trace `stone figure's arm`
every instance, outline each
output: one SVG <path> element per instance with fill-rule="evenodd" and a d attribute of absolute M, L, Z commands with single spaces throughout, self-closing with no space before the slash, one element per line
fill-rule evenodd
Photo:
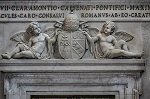
<path fill-rule="evenodd" d="M 112 37 L 112 43 L 115 47 L 117 43 L 117 42 L 116 38 L 113 36 Z"/>
<path fill-rule="evenodd" d="M 49 54 L 48 58 L 52 58 L 51 57 L 53 53 L 53 44 L 56 42 L 57 38 L 58 35 L 56 33 L 54 36 L 48 39 L 48 56 Z"/>
<path fill-rule="evenodd" d="M 84 34 L 89 42 L 92 43 L 90 42 L 95 42 L 100 39 L 99 38 L 98 36 L 92 37 L 86 32 L 84 32 Z"/>
<path fill-rule="evenodd" d="M 43 33 L 43 37 L 44 36 L 46 41 L 46 45 L 44 46 L 46 46 L 48 55 L 47 58 L 51 58 L 51 56 L 53 52 L 53 48 L 52 44 L 57 40 L 54 40 L 54 37 L 49 37 L 47 34 Z"/>
<path fill-rule="evenodd" d="M 101 40 L 102 36 L 100 32 L 99 35 L 98 33 L 94 39 L 93 37 L 94 41 L 95 42 L 99 40 Z"/>
<path fill-rule="evenodd" d="M 49 46 L 48 48 L 49 44 L 50 43 L 48 43 L 50 38 L 47 34 L 43 33 L 43 35 L 45 38 L 45 45 L 47 49 L 47 53 L 49 50 Z"/>
<path fill-rule="evenodd" d="M 84 32 L 84 34 L 89 42 L 90 42 L 90 51 L 92 55 L 96 58 L 97 58 L 96 50 L 95 45 L 94 43 L 100 39 L 100 36 L 101 34 L 94 37 L 92 37 L 86 32 Z"/>
<path fill-rule="evenodd" d="M 26 45 L 30 47 L 32 46 L 32 36 L 29 40 L 29 42 L 24 45 Z"/>
<path fill-rule="evenodd" d="M 47 49 L 47 52 L 48 54 L 46 58 L 51 58 L 51 54 L 53 53 L 52 50 L 53 49 L 52 46 L 53 43 L 51 43 L 51 37 L 48 36 L 50 35 L 48 35 L 44 33 L 43 32 L 43 36 L 45 37 L 46 44 L 45 45 Z"/>
<path fill-rule="evenodd" d="M 47 34 L 43 33 L 43 37 L 44 35 L 46 42 L 47 40 L 47 43 L 50 38 Z"/>

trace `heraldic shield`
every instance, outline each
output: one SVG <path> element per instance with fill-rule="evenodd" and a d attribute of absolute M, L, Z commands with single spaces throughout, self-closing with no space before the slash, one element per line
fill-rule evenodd
<path fill-rule="evenodd" d="M 85 53 L 86 45 L 86 39 L 83 33 L 83 31 L 61 31 L 60 33 L 59 31 L 58 40 L 58 44 L 59 54 L 65 59 L 78 59 L 82 58 Z"/>

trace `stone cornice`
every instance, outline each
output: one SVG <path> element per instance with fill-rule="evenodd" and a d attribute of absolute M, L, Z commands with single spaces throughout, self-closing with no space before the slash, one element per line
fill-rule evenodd
<path fill-rule="evenodd" d="M 55 59 L 45 60 L 27 59 L 14 59 L 12 60 L 0 60 L 0 71 L 7 72 L 141 72 L 145 70 L 145 60 L 143 59 L 105 59 L 99 60 L 94 59 L 74 60 L 68 59 L 70 60 Z"/>

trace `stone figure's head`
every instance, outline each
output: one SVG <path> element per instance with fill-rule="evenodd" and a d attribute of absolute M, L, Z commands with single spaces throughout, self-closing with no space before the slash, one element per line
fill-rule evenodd
<path fill-rule="evenodd" d="M 75 31 L 79 29 L 79 20 L 77 16 L 77 15 L 72 12 L 70 12 L 70 14 L 66 16 L 65 20 L 64 18 L 63 28 L 64 30 L 69 31 Z"/>
<path fill-rule="evenodd" d="M 109 35 L 113 35 L 111 34 L 114 33 L 116 29 L 116 27 L 115 23 L 110 21 L 106 21 L 103 26 L 102 28 L 102 32 Z"/>
<path fill-rule="evenodd" d="M 31 22 L 26 30 L 27 32 L 28 33 L 32 35 L 37 35 L 41 33 L 41 28 L 38 22 Z"/>

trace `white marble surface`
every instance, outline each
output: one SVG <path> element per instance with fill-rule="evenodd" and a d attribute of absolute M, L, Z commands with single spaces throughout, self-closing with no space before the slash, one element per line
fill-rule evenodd
<path fill-rule="evenodd" d="M 17 60 L 0 60 L 0 81 L 0 99 L 5 99 L 4 95 L 6 95 L 6 99 L 30 99 L 30 95 L 69 95 L 81 95 L 79 94 L 86 95 L 115 95 L 117 99 L 139 99 L 139 95 L 141 95 L 140 99 L 149 99 L 150 95 L 150 87 L 149 89 L 150 77 L 150 50 L 149 52 L 150 46 L 150 25 L 149 18 L 136 20 L 122 18 L 114 20 L 118 27 L 118 31 L 122 30 L 131 33 L 135 37 L 133 41 L 128 43 L 131 51 L 136 52 L 140 52 L 144 50 L 144 59 L 115 59 L 111 60 L 107 59 L 95 60 L 87 59 L 89 60 L 52 60 L 54 59 L 48 60 L 27 60 L 23 59 Z M 0 23 L 0 54 L 10 50 L 15 47 L 16 43 L 9 40 L 12 34 L 20 30 L 24 30 L 28 23 L 33 20 L 28 20 L 22 22 L 22 20 L 14 19 L 12 23 L 10 20 L 2 20 Z M 132 0 L 113 0 L 115 1 L 110 0 L 106 1 L 105 0 L 101 1 L 106 3 L 111 2 L 122 4 L 126 3 L 127 4 L 149 4 L 149 0 L 140 1 L 138 0 L 130 1 Z M 100 29 L 102 25 L 107 19 L 98 19 L 98 22 L 93 21 L 89 22 L 91 27 L 96 27 Z M 50 26 L 53 26 L 54 22 L 49 23 L 49 22 L 36 19 L 42 24 L 42 30 Z M 5 74 L 5 80 L 3 85 L 3 75 Z M 3 95 L 3 87 L 5 86 L 4 91 L 5 92 Z M 37 3 L 36 1 L 32 1 L 33 4 Z M 145 20 L 147 22 L 140 22 Z M 60 19 L 61 22 L 64 19 Z M 96 2 L 100 0 L 95 0 Z M 64 12 L 67 14 L 69 12 Z M 90 3 L 93 1 L 89 1 Z"/>
<path fill-rule="evenodd" d="M 145 65 L 144 67 L 145 61 L 144 59 L 107 59 L 97 60 L 93 59 L 81 60 L 62 60 L 64 59 L 56 60 L 45 60 L 27 59 L 22 59 L 16 60 L 12 59 L 14 60 L 0 60 L 0 70 L 4 72 L 140 72 L 145 70 Z"/>
<path fill-rule="evenodd" d="M 145 60 L 143 59 L 118 59 L 90 60 L 92 59 L 86 60 L 37 60 L 39 61 L 32 59 L 34 60 L 1 60 L 0 69 L 1 71 L 5 72 L 4 87 L 4 94 L 6 95 L 6 99 L 30 99 L 31 94 L 32 95 L 82 95 L 114 95 L 116 99 L 138 99 L 139 95 L 142 94 L 141 80 L 141 76 L 140 75 L 145 69 Z"/>

